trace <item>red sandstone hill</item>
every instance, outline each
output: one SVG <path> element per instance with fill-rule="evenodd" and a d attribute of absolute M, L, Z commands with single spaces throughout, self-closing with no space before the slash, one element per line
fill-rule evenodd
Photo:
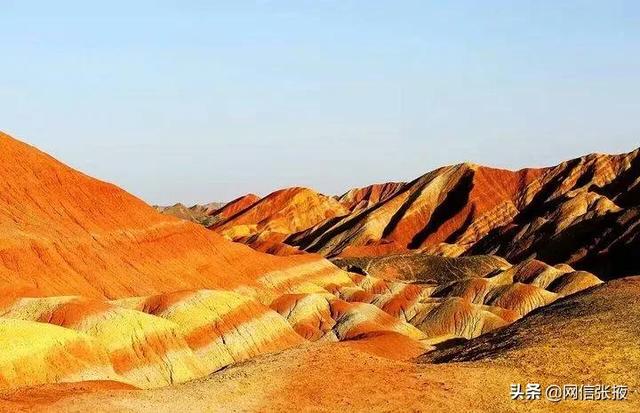
<path fill-rule="evenodd" d="M 441 255 L 497 254 L 515 263 L 534 256 L 550 264 L 567 263 L 608 278 L 640 273 L 640 262 L 634 257 L 640 249 L 640 149 L 629 153 L 617 155 L 592 154 L 565 162 L 553 167 L 538 169 L 526 169 L 514 172 L 466 164 L 438 169 L 406 185 L 393 196 L 347 217 L 318 225 L 310 230 L 289 236 L 286 242 L 305 250 L 329 255 L 354 256 L 380 255 L 407 250 L 419 250 Z"/>
<path fill-rule="evenodd" d="M 328 219 L 338 216 L 346 215 L 348 211 L 342 204 L 333 198 L 318 193 L 308 188 L 293 187 L 274 192 L 232 215 L 209 227 L 215 231 L 233 240 L 258 235 L 260 239 L 268 239 L 280 241 L 292 233 L 302 231 Z"/>
<path fill-rule="evenodd" d="M 325 293 L 330 289 L 354 285 L 348 274 L 321 257 L 308 254 L 284 258 L 258 252 L 244 245 L 233 243 L 197 224 L 160 214 L 140 200 L 113 185 L 92 178 L 70 168 L 32 147 L 0 133 L 0 349 L 0 391 L 38 384 L 83 381 L 116 381 L 144 388 L 175 384 L 203 376 L 230 364 L 270 351 L 280 350 L 306 342 L 283 316 L 267 306 L 282 294 Z M 420 334 L 414 327 L 389 315 L 395 324 Z"/>
<path fill-rule="evenodd" d="M 293 188 L 273 193 L 233 216 L 213 224 L 210 228 L 234 240 L 254 245 L 256 239 L 280 242 L 311 252 L 318 252 L 326 256 L 383 254 L 427 247 L 462 238 L 467 246 L 496 226 L 517 214 L 529 185 L 538 179 L 544 170 L 528 169 L 515 172 L 464 164 L 434 170 L 410 183 L 388 183 L 353 189 L 335 199 L 321 195 L 309 189 Z"/>
<path fill-rule="evenodd" d="M 380 202 L 384 201 L 395 195 L 398 191 L 402 189 L 405 183 L 401 182 L 393 182 L 389 183 L 375 184 L 360 188 L 355 188 L 350 190 L 337 199 L 351 211 L 365 209 Z"/>
<path fill-rule="evenodd" d="M 260 200 L 260 197 L 254 194 L 247 194 L 231 201 L 220 208 L 212 212 L 210 215 L 216 217 L 218 221 L 227 219 L 246 209 Z"/>
<path fill-rule="evenodd" d="M 0 392 L 31 385 L 84 381 L 115 381 L 143 388 L 166 386 L 201 377 L 228 365 L 265 353 L 307 343 L 306 333 L 297 333 L 301 321 L 270 307 L 275 300 L 297 295 L 313 297 L 331 296 L 331 311 L 325 325 L 334 333 L 320 331 L 333 341 L 352 339 L 359 334 L 393 333 L 403 335 L 410 348 L 425 350 L 424 333 L 406 321 L 370 303 L 347 303 L 336 294 L 343 288 L 359 288 L 349 275 L 320 256 L 308 254 L 288 257 L 276 257 L 227 240 L 201 226 L 161 214 L 116 186 L 93 179 L 64 165 L 49 156 L 6 135 L 0 135 Z M 302 206 L 308 194 L 312 210 L 323 216 L 323 204 L 314 204 L 314 195 L 300 189 Z M 335 199 L 316 197 L 331 206 L 340 205 Z"/>
<path fill-rule="evenodd" d="M 461 164 L 435 170 L 405 185 L 392 196 L 375 204 L 364 210 L 328 225 L 323 225 L 305 233 L 292 235 L 287 241 L 304 249 L 330 255 L 360 255 L 369 255 L 367 250 L 382 244 L 392 244 L 395 251 L 424 248 L 442 243 L 453 243 L 460 240 L 471 244 L 494 226 L 511 218 L 524 201 L 523 197 L 531 183 L 536 181 L 542 174 L 542 170 L 528 169 L 514 172 L 468 164 Z"/>
<path fill-rule="evenodd" d="M 242 285 L 255 285 L 255 278 L 270 271 L 281 270 L 311 275 L 316 271 L 326 271 L 331 265 L 313 256 L 282 258 L 256 252 L 245 246 L 228 242 L 215 233 L 195 224 L 159 214 L 140 200 L 111 184 L 94 179 L 70 168 L 32 147 L 0 133 L 0 288 L 4 291 L 27 291 L 33 295 L 80 295 L 102 298 L 116 298 L 135 295 L 146 295 L 194 288 L 232 288 Z"/>
<path fill-rule="evenodd" d="M 495 253 L 515 262 L 533 256 L 550 263 L 564 262 L 596 273 L 606 279 L 640 273 L 640 262 L 637 258 L 640 252 L 640 148 L 627 154 L 617 155 L 591 155 L 565 162 L 547 171 L 537 191 L 513 219 L 495 228 L 465 251 L 466 255 L 481 253 Z"/>
<path fill-rule="evenodd" d="M 337 198 L 344 208 L 319 201 L 318 195 L 308 196 L 316 202 L 299 202 L 291 192 L 279 192 L 278 202 L 259 202 L 244 212 L 212 228 L 234 239 L 265 251 L 289 254 L 300 250 L 318 253 L 328 257 L 380 256 L 411 251 L 422 251 L 432 254 L 448 256 L 483 254 L 497 254 L 515 263 L 535 256 L 550 264 L 568 263 L 610 279 L 640 272 L 640 262 L 633 258 L 640 248 L 640 149 L 629 153 L 617 155 L 593 154 L 567 161 L 553 167 L 514 171 L 485 167 L 467 163 L 436 169 L 408 183 L 379 184 L 352 190 Z M 281 243 L 297 248 L 292 250 L 285 247 Z"/>

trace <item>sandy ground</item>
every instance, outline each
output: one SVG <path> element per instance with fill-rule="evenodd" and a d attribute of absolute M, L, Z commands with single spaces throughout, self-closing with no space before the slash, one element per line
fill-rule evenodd
<path fill-rule="evenodd" d="M 227 369 L 205 379 L 178 386 L 154 390 L 129 390 L 95 389 L 82 393 L 67 392 L 37 399 L 25 394 L 0 404 L 3 411 L 74 412 L 148 412 L 152 413 L 189 411 L 200 412 L 291 411 L 397 411 L 540 412 L 580 412 L 640 412 L 640 401 L 637 394 L 631 395 L 630 401 L 606 402 L 562 402 L 555 404 L 545 401 L 511 401 L 509 395 L 510 383 L 525 383 L 533 380 L 531 373 L 490 362 L 439 364 L 420 364 L 410 361 L 392 360 L 363 352 L 343 343 L 320 346 L 312 345 L 262 357 Z M 554 377 L 538 376 L 534 380 L 550 383 L 555 382 Z"/>

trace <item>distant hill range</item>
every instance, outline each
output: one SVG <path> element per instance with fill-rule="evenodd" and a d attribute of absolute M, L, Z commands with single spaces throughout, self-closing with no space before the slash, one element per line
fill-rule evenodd
<path fill-rule="evenodd" d="M 206 204 L 196 204 L 190 207 L 188 207 L 180 202 L 170 206 L 164 206 L 154 205 L 153 207 L 159 212 L 177 217 L 178 218 L 191 221 L 203 225 L 208 226 L 213 224 L 216 220 L 211 216 L 217 213 L 215 212 L 226 204 L 223 202 L 213 202 Z"/>
<path fill-rule="evenodd" d="M 640 149 L 618 155 L 592 154 L 543 168 L 529 168 L 513 171 L 466 163 L 438 168 L 410 182 L 393 182 L 352 189 L 341 196 L 327 196 L 307 188 L 290 188 L 277 191 L 262 198 L 250 195 L 231 202 L 224 208 L 212 211 L 205 206 L 197 206 L 187 209 L 172 207 L 162 211 L 199 222 L 229 239 L 247 244 L 260 251 L 281 255 L 305 252 L 318 253 L 327 257 L 349 257 L 378 256 L 415 251 L 444 256 L 495 254 L 514 262 L 534 257 L 550 264 L 564 263 L 593 272 L 605 279 L 640 273 L 640 262 L 637 258 L 640 247 Z"/>

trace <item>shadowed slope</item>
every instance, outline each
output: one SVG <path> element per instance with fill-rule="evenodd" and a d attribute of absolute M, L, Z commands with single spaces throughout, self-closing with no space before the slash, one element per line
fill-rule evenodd
<path fill-rule="evenodd" d="M 513 261 L 519 261 L 529 257 L 535 257 L 552 264 L 566 262 L 578 268 L 594 272 L 606 279 L 640 273 L 640 263 L 635 257 L 640 246 L 640 198 L 638 194 L 640 186 L 640 149 L 627 154 L 611 156 L 605 155 L 591 155 L 563 163 L 547 171 L 541 186 L 534 197 L 510 223 L 497 228 L 471 247 L 465 254 L 494 253 Z"/>
<path fill-rule="evenodd" d="M 300 250 L 332 257 L 379 256 L 415 250 L 447 256 L 496 254 L 516 263 L 535 256 L 551 264 L 567 262 L 579 269 L 594 272 L 606 279 L 637 273 L 640 265 L 633 257 L 639 247 L 640 201 L 640 149 L 629 153 L 617 155 L 591 154 L 550 167 L 512 171 L 465 163 L 436 169 L 408 183 L 388 183 L 353 189 L 338 198 L 325 197 L 307 189 L 293 188 L 276 192 L 212 227 L 229 238 L 249 245 L 258 250 L 280 255 L 298 254 Z"/>
<path fill-rule="evenodd" d="M 461 164 L 437 169 L 409 183 L 391 187 L 384 196 L 374 193 L 385 188 L 379 185 L 347 192 L 354 203 L 372 193 L 375 201 L 354 209 L 348 215 L 327 220 L 287 238 L 286 242 L 308 251 L 330 256 L 352 257 L 390 254 L 409 250 L 419 250 L 446 256 L 495 254 L 516 262 L 535 257 L 552 264 L 566 262 L 580 269 L 596 273 L 604 278 L 609 279 L 640 272 L 640 262 L 633 258 L 640 245 L 640 150 L 618 155 L 593 154 L 567 161 L 553 167 L 512 171 L 489 168 L 471 164 Z"/>
<path fill-rule="evenodd" d="M 446 363 L 468 361 L 508 366 L 534 372 L 530 379 L 535 382 L 539 379 L 556 377 L 565 383 L 615 383 L 627 385 L 636 390 L 640 384 L 637 373 L 640 368 L 640 352 L 637 345 L 640 331 L 640 277 L 630 277 L 603 284 L 565 298 L 532 313 L 518 322 L 465 343 L 428 354 L 422 358 L 423 362 Z M 634 400 L 639 401 L 637 394 Z"/>

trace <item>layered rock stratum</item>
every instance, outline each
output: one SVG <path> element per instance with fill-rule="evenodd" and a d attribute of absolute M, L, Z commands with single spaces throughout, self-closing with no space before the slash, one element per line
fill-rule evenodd
<path fill-rule="evenodd" d="M 223 223 L 209 227 L 229 238 L 277 255 L 287 255 L 301 251 L 317 253 L 327 257 L 355 257 L 378 256 L 415 251 L 444 256 L 494 254 L 516 263 L 529 258 L 537 258 L 550 264 L 568 263 L 578 269 L 593 272 L 606 280 L 640 272 L 640 263 L 634 257 L 639 247 L 640 201 L 640 148 L 628 153 L 617 155 L 593 154 L 570 160 L 552 167 L 524 169 L 513 171 L 465 163 L 436 169 L 408 183 L 396 182 L 353 189 L 334 199 L 338 202 L 321 202 L 327 198 L 306 189 L 307 197 L 287 197 L 287 208 L 282 203 L 268 202 L 268 198 L 276 198 L 279 191 L 248 208 L 241 214 L 227 218 Z M 319 213 L 306 214 L 316 205 L 323 205 Z M 295 188 L 284 191 L 300 191 Z"/>
<path fill-rule="evenodd" d="M 438 169 L 410 183 L 375 184 L 333 198 L 306 188 L 289 188 L 260 198 L 250 194 L 223 206 L 177 207 L 159 212 L 116 186 L 88 177 L 24 143 L 0 133 L 0 410 L 85 411 L 222 411 L 361 410 L 512 411 L 521 407 L 508 399 L 509 382 L 568 380 L 581 362 L 590 361 L 574 379 L 617 381 L 637 389 L 636 371 L 638 281 L 635 277 L 603 282 L 635 270 L 637 262 L 617 262 L 637 253 L 638 151 L 623 155 L 591 155 L 550 168 L 510 172 L 467 164 Z M 598 405 L 604 411 L 638 411 L 638 396 L 633 391 L 628 401 Z M 560 411 L 590 410 L 588 403 L 558 404 Z M 530 411 L 549 411 L 548 403 L 526 404 Z"/>
<path fill-rule="evenodd" d="M 215 233 L 194 224 L 157 213 L 142 201 L 111 184 L 96 180 L 66 166 L 47 155 L 6 135 L 0 135 L 0 288 L 5 294 L 74 295 L 106 299 L 171 292 L 187 289 L 210 288 L 234 289 L 243 286 L 260 289 L 260 276 L 272 273 L 286 279 L 289 275 L 302 278 L 316 274 L 340 274 L 339 270 L 320 257 L 309 255 L 283 258 L 257 253 L 248 247 L 227 241 Z"/>
<path fill-rule="evenodd" d="M 640 334 L 640 278 L 631 277 L 612 281 L 560 300 L 504 328 L 463 343 L 451 344 L 418 358 L 409 351 L 401 354 L 395 348 L 410 349 L 398 335 L 378 336 L 355 341 L 297 347 L 280 353 L 261 356 L 200 380 L 183 385 L 145 391 L 118 388 L 111 384 L 71 385 L 20 390 L 7 395 L 1 403 L 8 408 L 52 412 L 99 410 L 106 411 L 172 412 L 188 406 L 195 411 L 411 411 L 456 412 L 602 412 L 633 413 L 640 408 L 638 370 L 640 366 L 640 352 L 637 345 Z M 567 400 L 552 402 L 543 397 L 539 400 L 510 400 L 509 389 L 513 383 L 538 383 L 542 386 L 570 384 L 627 384 L 630 390 L 627 400 Z"/>

